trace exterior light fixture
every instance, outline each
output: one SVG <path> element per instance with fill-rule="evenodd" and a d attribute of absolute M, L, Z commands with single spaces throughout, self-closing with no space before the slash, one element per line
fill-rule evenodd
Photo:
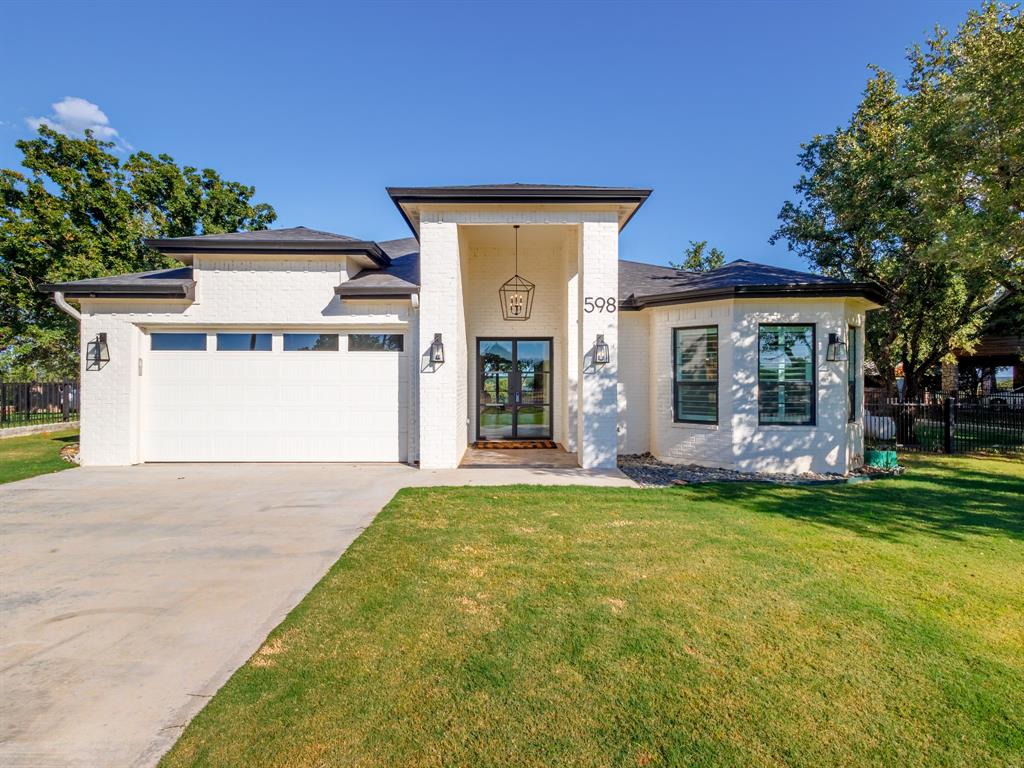
<path fill-rule="evenodd" d="M 514 225 L 515 237 L 515 275 L 503 284 L 499 290 L 503 319 L 507 321 L 524 321 L 529 319 L 532 309 L 535 285 L 518 274 L 518 233 L 519 225 Z"/>
<path fill-rule="evenodd" d="M 442 334 L 438 333 L 434 335 L 434 339 L 430 347 L 429 356 L 430 362 L 433 364 L 440 364 L 444 363 L 444 349 L 442 339 Z"/>
<path fill-rule="evenodd" d="M 97 334 L 93 340 L 88 343 L 86 352 L 87 370 L 101 370 L 110 360 L 109 349 L 107 339 L 107 333 L 103 332 Z"/>
<path fill-rule="evenodd" d="M 829 333 L 826 360 L 829 362 L 843 362 L 848 360 L 847 346 L 845 342 L 841 341 L 838 334 L 834 333 Z"/>
<path fill-rule="evenodd" d="M 604 365 L 610 363 L 610 352 L 608 344 L 605 342 L 603 334 L 598 334 L 596 340 L 593 350 L 593 363 L 596 365 Z"/>

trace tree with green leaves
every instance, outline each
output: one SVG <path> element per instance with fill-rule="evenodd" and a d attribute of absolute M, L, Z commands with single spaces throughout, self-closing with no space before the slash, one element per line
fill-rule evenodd
<path fill-rule="evenodd" d="M 42 125 L 36 138 L 16 142 L 23 155 L 22 170 L 0 169 L 0 378 L 48 379 L 77 376 L 78 332 L 77 324 L 37 290 L 40 285 L 173 266 L 172 260 L 142 245 L 146 237 L 171 237 L 267 228 L 277 217 L 271 205 L 251 202 L 255 188 L 221 178 L 214 170 L 178 166 L 170 156 L 135 153 L 122 163 L 112 152 L 114 144 L 96 139 L 89 133 L 80 138 L 65 135 Z"/>
<path fill-rule="evenodd" d="M 708 248 L 708 241 L 691 241 L 689 246 L 684 250 L 684 260 L 680 263 L 670 263 L 671 266 L 677 269 L 694 272 L 703 272 L 713 270 L 725 264 L 725 253 L 715 247 Z"/>
<path fill-rule="evenodd" d="M 1005 291 L 1024 287 L 1024 24 L 1017 8 L 991 3 L 970 14 L 954 36 L 938 29 L 930 40 L 907 53 L 912 72 L 901 88 L 892 74 L 874 67 L 861 101 L 847 125 L 804 144 L 799 160 L 802 174 L 795 188 L 799 198 L 785 203 L 772 242 L 782 239 L 825 275 L 877 282 L 887 299 L 886 307 L 868 315 L 867 351 L 888 381 L 902 367 L 907 398 L 917 397 L 926 374 L 955 349 L 970 350 L 996 299 Z"/>

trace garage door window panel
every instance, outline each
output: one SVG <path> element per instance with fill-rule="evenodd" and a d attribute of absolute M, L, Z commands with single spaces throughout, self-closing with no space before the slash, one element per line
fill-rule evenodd
<path fill-rule="evenodd" d="M 216 333 L 216 351 L 272 351 L 272 334 L 268 333 Z"/>
<path fill-rule="evenodd" d="M 284 351 L 339 351 L 339 334 L 293 333 L 284 333 L 283 338 L 283 345 Z"/>
<path fill-rule="evenodd" d="M 348 334 L 348 351 L 369 351 L 400 352 L 404 351 L 404 335 L 400 334 Z"/>
<path fill-rule="evenodd" d="M 203 333 L 154 333 L 150 334 L 151 351 L 207 351 L 207 335 Z"/>

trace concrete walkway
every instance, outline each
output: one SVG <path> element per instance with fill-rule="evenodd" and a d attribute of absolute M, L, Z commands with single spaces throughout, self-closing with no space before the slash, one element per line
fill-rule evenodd
<path fill-rule="evenodd" d="M 153 766 L 204 704 L 320 578 L 398 489 L 406 486 L 533 484 L 633 486 L 619 471 L 593 472 L 577 469 L 516 468 L 421 471 L 403 465 L 211 464 L 76 469 L 0 486 L 0 766 Z"/>

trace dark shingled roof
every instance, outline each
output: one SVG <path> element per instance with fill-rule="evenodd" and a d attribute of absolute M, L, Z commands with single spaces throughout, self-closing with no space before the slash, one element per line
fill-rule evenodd
<path fill-rule="evenodd" d="M 195 284 L 191 267 L 175 268 L 95 278 L 63 283 L 45 284 L 38 289 L 43 292 L 62 291 L 70 298 L 94 297 L 127 298 L 142 298 L 146 297 L 163 298 L 184 298 L 191 297 Z"/>
<path fill-rule="evenodd" d="M 392 259 L 390 265 L 383 269 L 361 271 L 352 278 L 336 288 L 335 292 L 344 298 L 380 298 L 398 296 L 407 296 L 419 292 L 419 243 L 414 237 L 380 242 L 381 249 Z"/>
<path fill-rule="evenodd" d="M 232 242 L 257 242 L 318 242 L 323 241 L 334 242 L 338 241 L 351 242 L 359 242 L 359 238 L 313 229 L 302 226 L 295 227 L 226 233 L 220 233 L 174 238 L 168 238 L 148 241 L 153 242 L 174 244 L 188 242 L 214 243 L 227 241 Z"/>
<path fill-rule="evenodd" d="M 708 272 L 692 272 L 666 267 L 620 260 L 619 277 L 620 306 L 624 309 L 639 309 L 649 306 L 742 297 L 751 298 L 799 295 L 810 296 L 861 296 L 877 303 L 882 303 L 882 296 L 876 287 L 865 283 L 859 283 L 773 266 L 758 264 L 743 260 L 736 260 Z"/>
<path fill-rule="evenodd" d="M 349 254 L 363 253 L 381 266 L 387 266 L 388 259 L 376 242 L 299 226 L 290 228 L 274 229 L 173 238 L 151 239 L 144 241 L 146 246 L 170 255 L 180 255 L 198 252 L 309 253 Z"/>
<path fill-rule="evenodd" d="M 646 307 L 733 298 L 783 297 L 802 296 L 863 297 L 880 304 L 884 301 L 877 288 L 869 284 L 852 282 L 738 259 L 710 272 L 689 272 L 663 266 L 619 260 L 619 307 L 624 310 L 638 310 Z M 343 298 L 383 298 L 412 295 L 419 292 L 420 276 L 419 244 L 413 237 L 379 243 L 380 250 L 389 258 L 389 266 L 381 269 L 365 269 L 337 287 L 334 291 Z M 177 268 L 46 285 L 39 289 L 47 292 L 62 291 L 70 298 L 99 296 L 184 298 L 191 296 L 195 284 L 190 267 Z"/>

